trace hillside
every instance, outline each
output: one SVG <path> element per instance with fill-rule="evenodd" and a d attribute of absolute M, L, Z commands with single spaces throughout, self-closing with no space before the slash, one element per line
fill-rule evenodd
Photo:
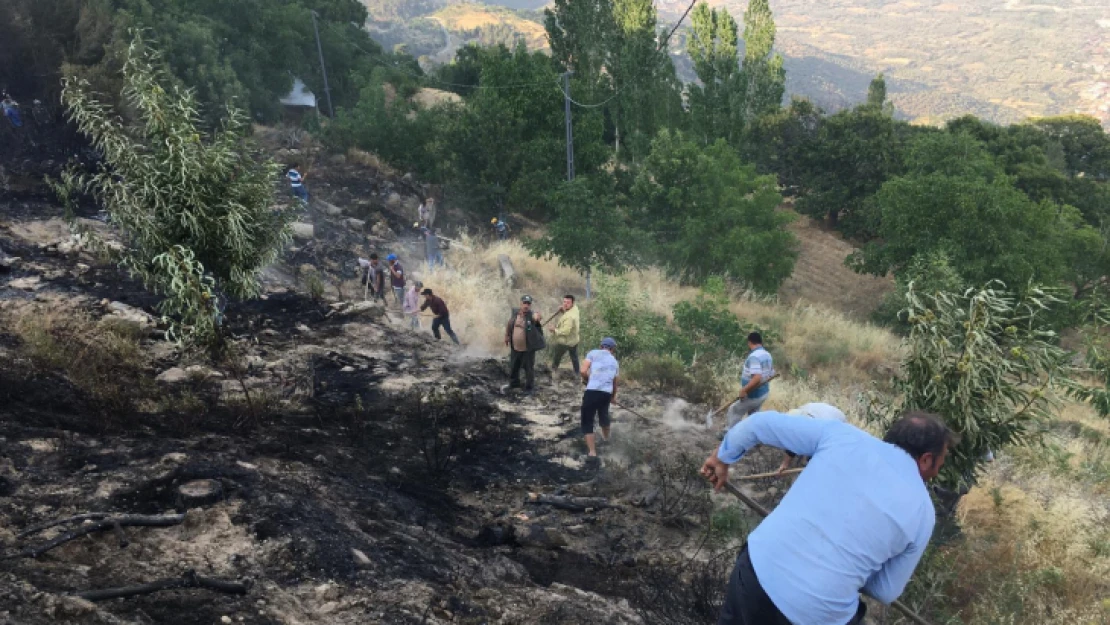
<path fill-rule="evenodd" d="M 718 430 L 704 430 L 705 409 L 639 381 L 626 389 L 600 469 L 586 466 L 575 416 L 581 388 L 541 364 L 535 397 L 507 395 L 501 324 L 509 305 L 523 292 L 534 294 L 539 311 L 551 311 L 565 292 L 581 292 L 582 277 L 552 262 L 529 257 L 516 240 L 487 246 L 467 238 L 450 201 L 443 207 L 448 231 L 466 244 L 446 250 L 448 269 L 425 270 L 406 227 L 422 187 L 383 168 L 371 156 L 354 152 L 313 160 L 313 207 L 302 214 L 301 235 L 266 275 L 263 299 L 231 305 L 227 314 L 242 365 L 214 365 L 161 339 L 150 296 L 73 241 L 53 202 L 0 202 L 0 248 L 21 259 L 0 280 L 0 499 L 0 542 L 4 554 L 48 542 L 57 530 L 14 535 L 38 524 L 83 513 L 184 514 L 177 525 L 96 533 L 32 558 L 0 559 L 0 616 L 22 623 L 244 623 L 260 625 L 387 623 L 698 623 L 711 621 L 719 586 L 739 543 L 757 520 L 727 496 L 710 496 L 692 470 L 717 443 Z M 1110 427 L 1086 406 L 1062 402 L 1043 449 L 1004 449 L 958 510 L 960 533 L 940 535 L 904 599 L 935 623 L 1098 624 L 1107 616 Z M 784 410 L 815 399 L 835 403 L 863 428 L 861 391 L 883 388 L 902 351 L 896 336 L 837 311 L 878 292 L 835 262 L 848 244 L 799 219 L 802 255 L 791 305 L 739 296 L 729 307 L 740 319 L 777 330 L 771 346 L 784 379 L 776 383 L 766 407 Z M 410 329 L 393 305 L 363 304 L 351 261 L 368 250 L 399 253 L 413 276 L 447 298 L 463 350 Z M 245 596 L 189 588 L 94 604 L 68 593 L 180 577 L 188 572 L 247 584 Z M 698 294 L 653 270 L 628 274 L 629 287 L 661 315 Z M 790 479 L 744 485 L 758 501 L 773 506 L 790 486 Z M 779 455 L 768 449 L 743 460 L 737 474 L 771 470 Z M 195 502 L 179 490 L 216 484 L 222 496 Z M 497 258 L 509 256 L 519 278 L 511 285 L 498 275 Z M 894 625 L 894 616 L 874 605 L 869 625 Z"/>
<path fill-rule="evenodd" d="M 935 121 L 969 112 L 1002 123 L 1029 117 L 1082 112 L 1110 122 L 1110 30 L 1105 3 L 1098 0 L 1048 0 L 1041 2 L 1014 0 L 980 0 L 958 3 L 936 0 L 888 2 L 873 0 L 844 0 L 817 3 L 794 0 L 776 0 L 771 3 L 778 26 L 777 46 L 789 59 L 846 57 L 868 74 L 883 72 L 892 80 L 890 93 L 898 109 L 916 120 Z M 727 7 L 733 15 L 741 16 L 747 4 L 744 0 L 710 0 L 710 4 Z M 665 0 L 660 5 L 672 14 L 685 9 L 685 0 Z"/>
<path fill-rule="evenodd" d="M 938 0 L 889 3 L 861 0 L 820 3 L 780 0 L 772 2 L 778 26 L 777 47 L 786 59 L 788 93 L 807 97 L 833 111 L 863 101 L 869 80 L 878 72 L 886 73 L 891 97 L 901 115 L 922 123 L 935 123 L 967 113 L 1000 123 L 1012 123 L 1030 117 L 1081 112 L 1110 124 L 1110 21 L 1100 0 L 1051 0 L 1027 3 L 1017 0 L 980 0 L 970 3 L 948 3 Z M 434 55 L 438 63 L 448 61 L 451 41 L 513 41 L 512 32 L 524 37 L 529 46 L 545 46 L 539 22 L 502 9 L 535 10 L 546 4 L 538 0 L 488 0 L 483 3 L 445 3 L 433 0 L 408 5 L 405 11 L 385 11 L 386 0 L 365 0 L 376 22 L 372 28 L 388 47 L 404 41 L 415 55 Z M 674 21 L 689 4 L 684 0 L 661 0 L 658 5 L 663 17 Z M 710 0 L 710 5 L 725 6 L 739 19 L 748 4 L 743 0 Z M 688 81 L 695 78 L 683 60 L 678 61 L 681 76 Z M 681 54 L 681 35 L 673 48 Z M 474 28 L 488 29 L 483 39 Z M 438 33 L 435 22 L 447 32 Z"/>
<path fill-rule="evenodd" d="M 470 43 L 489 45 L 501 43 L 513 46 L 519 37 L 532 49 L 546 48 L 546 36 L 541 22 L 542 14 L 531 9 L 542 7 L 542 3 L 524 1 L 497 6 L 498 3 L 466 2 L 444 2 L 440 0 L 429 0 L 401 6 L 386 0 L 363 0 L 370 13 L 369 30 L 373 37 L 390 50 L 402 44 L 411 55 L 438 63 L 447 63 L 453 60 L 455 51 L 461 46 Z"/>
<path fill-rule="evenodd" d="M 858 274 L 845 265 L 845 258 L 856 249 L 836 233 L 826 229 L 810 218 L 798 215 L 790 227 L 799 240 L 799 256 L 792 275 L 779 290 L 779 296 L 787 303 L 818 303 L 863 320 L 879 305 L 885 295 L 893 290 L 893 279 Z"/>

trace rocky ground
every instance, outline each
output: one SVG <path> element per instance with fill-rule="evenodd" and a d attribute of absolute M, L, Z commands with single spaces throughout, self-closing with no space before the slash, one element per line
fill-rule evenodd
<path fill-rule="evenodd" d="M 267 293 L 261 300 L 228 306 L 234 349 L 213 363 L 203 354 L 183 353 L 161 339 L 152 296 L 86 251 L 50 200 L 30 198 L 0 205 L 0 332 L 0 623 L 677 623 L 711 622 L 736 541 L 754 518 L 711 498 L 694 472 L 717 438 L 703 427 L 705 408 L 633 391 L 625 395 L 600 466 L 586 465 L 576 417 L 581 388 L 569 373 L 541 369 L 536 396 L 505 395 L 506 361 L 480 357 L 407 327 L 396 308 L 361 302 L 353 259 L 387 243 L 416 252 L 416 243 L 396 240 L 425 188 L 397 176 L 371 176 L 348 162 L 335 162 L 316 171 L 316 197 L 283 261 L 265 272 Z M 31 363 L 14 319 L 47 314 L 78 314 L 97 327 L 122 324 L 141 337 L 141 359 L 134 370 L 109 372 L 103 385 L 133 386 L 136 400 L 117 410 L 67 376 Z M 77 521 L 21 535 L 38 524 L 89 513 L 108 515 L 174 515 L 165 527 L 124 526 L 82 536 L 51 549 L 30 553 L 57 537 L 97 522 Z M 83 591 L 130 586 L 193 575 L 245 584 L 245 595 L 194 587 L 94 602 L 74 596 Z M 315 271 L 329 275 L 327 292 L 316 300 L 305 294 L 306 277 Z M 752 472 L 772 467 L 777 458 L 771 453 L 750 460 Z M 770 504 L 779 492 L 768 484 L 752 492 Z"/>

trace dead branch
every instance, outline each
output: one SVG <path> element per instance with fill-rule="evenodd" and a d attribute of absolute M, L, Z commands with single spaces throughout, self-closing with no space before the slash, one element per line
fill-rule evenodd
<path fill-rule="evenodd" d="M 124 515 L 108 518 L 104 518 L 94 523 L 87 524 L 60 535 L 38 546 L 26 548 L 15 553 L 7 555 L 0 559 L 9 559 L 21 557 L 28 557 L 35 558 L 61 545 L 78 538 L 94 533 L 109 530 L 115 531 L 119 528 L 136 526 L 155 527 L 167 527 L 181 524 L 185 517 L 184 513 L 171 515 Z M 126 542 L 121 540 L 121 546 L 125 546 Z M 120 529 L 117 537 L 123 533 Z"/>
<path fill-rule="evenodd" d="M 189 588 L 200 588 L 228 594 L 245 595 L 248 591 L 248 585 L 244 583 L 226 581 L 197 575 L 194 571 L 188 571 L 180 578 L 169 578 L 140 585 L 86 591 L 73 594 L 75 596 L 92 602 L 149 594 L 165 590 Z"/>
<path fill-rule="evenodd" d="M 566 496 L 558 496 L 539 494 L 530 494 L 525 503 L 541 505 L 550 505 L 557 508 L 565 510 L 579 512 L 589 509 L 598 509 L 620 507 L 609 503 L 607 499 L 603 498 L 580 497 Z"/>
<path fill-rule="evenodd" d="M 17 535 L 17 538 L 24 538 L 51 528 L 60 525 L 73 522 L 80 522 L 88 520 L 99 520 L 111 515 L 108 513 L 85 513 L 32 526 Z"/>

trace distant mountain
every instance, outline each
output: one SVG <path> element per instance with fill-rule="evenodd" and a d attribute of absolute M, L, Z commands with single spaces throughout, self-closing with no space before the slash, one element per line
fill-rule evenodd
<path fill-rule="evenodd" d="M 809 82 L 808 76 L 791 76 L 789 70 L 800 59 L 818 58 L 868 75 L 885 72 L 895 105 L 910 117 L 931 122 L 969 112 L 1003 123 L 1028 117 L 1079 112 L 1095 115 L 1110 125 L 1110 12 L 1106 0 L 874 0 L 771 0 L 778 27 L 777 45 L 788 59 L 788 81 L 816 100 L 839 97 L 830 91 L 819 95 L 797 81 Z M 687 0 L 657 0 L 662 13 L 673 19 L 688 6 Z M 748 0 L 708 0 L 711 5 L 727 7 L 739 20 Z M 840 92 L 842 85 L 827 85 Z"/>
<path fill-rule="evenodd" d="M 1110 127 L 1110 13 L 1105 0 L 968 0 L 960 3 L 937 0 L 771 0 L 778 27 L 777 47 L 786 59 L 787 93 L 807 97 L 831 111 L 864 101 L 869 80 L 880 71 L 886 75 L 891 99 L 902 116 L 928 124 L 969 113 L 1000 123 L 1019 121 L 1028 117 L 1080 112 L 1095 115 Z M 363 0 L 371 12 L 371 34 L 389 48 L 403 43 L 410 53 L 431 63 L 449 62 L 458 47 L 468 42 L 511 43 L 521 36 L 530 47 L 545 47 L 541 10 L 550 0 L 490 0 L 467 2 L 452 0 Z M 673 22 L 689 5 L 689 0 L 656 0 L 663 26 Z M 680 75 L 687 80 L 695 79 L 678 35 L 671 43 Z M 724 6 L 740 21 L 749 0 L 707 0 L 711 5 Z"/>

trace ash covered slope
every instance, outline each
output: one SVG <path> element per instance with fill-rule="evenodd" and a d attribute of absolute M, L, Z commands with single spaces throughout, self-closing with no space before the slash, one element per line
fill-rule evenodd
<path fill-rule="evenodd" d="M 15 623 L 253 623 L 636 623 L 671 609 L 684 616 L 710 613 L 727 573 L 728 557 L 691 582 L 681 563 L 705 558 L 697 550 L 711 506 L 693 471 L 713 440 L 676 409 L 661 417 L 661 399 L 629 393 L 622 400 L 647 418 L 618 415 L 613 446 L 601 450 L 613 461 L 599 472 L 584 468 L 576 417 L 580 386 L 541 369 L 538 396 L 524 399 L 499 394 L 506 375 L 503 359 L 475 356 L 408 329 L 394 306 L 364 305 L 348 265 L 353 255 L 384 244 L 411 250 L 393 232 L 423 189 L 393 175 L 338 161 L 317 167 L 314 206 L 302 218 L 313 227 L 268 274 L 266 298 L 228 307 L 236 357 L 213 364 L 196 354 L 181 354 L 158 338 L 151 298 L 110 267 L 99 266 L 66 231 L 52 205 L 6 205 L 0 232 L 0 248 L 21 259 L 0 276 L 4 323 L 0 332 L 0 545 L 6 554 L 47 542 L 67 526 L 20 538 L 28 526 L 85 513 L 144 514 L 184 513 L 184 522 L 168 527 L 129 527 L 72 540 L 36 558 L 0 559 L 0 615 Z M 53 344 L 44 335 L 95 334 L 122 325 L 138 349 L 96 378 L 81 374 L 100 366 L 94 341 L 67 366 L 42 357 Z M 174 590 L 93 604 L 67 596 L 72 592 L 135 585 L 188 573 L 251 584 L 245 597 L 198 589 Z M 592 500 L 566 509 L 533 503 L 532 493 Z M 314 271 L 329 285 L 319 301 L 297 292 Z M 213 498 L 190 498 L 180 487 L 217 489 Z M 674 605 L 672 592 L 687 596 L 694 583 L 701 594 Z"/>

